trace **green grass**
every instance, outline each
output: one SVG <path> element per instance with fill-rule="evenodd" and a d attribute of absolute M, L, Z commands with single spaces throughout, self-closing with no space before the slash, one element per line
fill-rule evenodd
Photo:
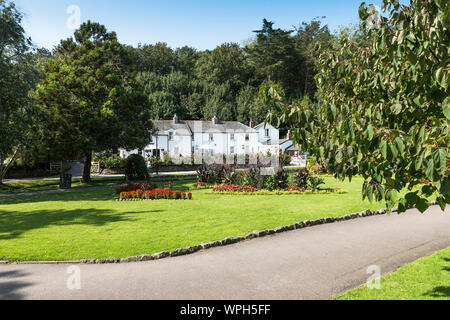
<path fill-rule="evenodd" d="M 255 230 L 262 230 L 290 224 L 304 220 L 343 215 L 368 209 L 378 209 L 383 207 L 382 203 L 371 204 L 361 199 L 362 178 L 356 178 L 352 183 L 342 182 L 326 177 L 326 187 L 348 189 L 348 194 L 279 195 L 261 196 L 256 197 L 219 195 L 210 194 L 208 189 L 193 191 L 193 201 L 168 201 L 116 202 L 113 189 L 46 195 L 31 197 L 0 200 L 0 260 L 32 261 L 37 260 L 76 260 L 86 258 L 103 258 L 114 257 L 119 258 L 176 249 L 233 236 L 243 236 Z M 187 190 L 193 182 L 177 182 L 175 187 Z"/>
<path fill-rule="evenodd" d="M 11 182 L 0 185 L 0 195 L 5 194 L 13 194 L 33 192 L 40 191 L 55 190 L 59 190 L 59 180 L 55 179 L 56 180 L 45 180 L 31 181 Z M 119 177 L 115 178 L 107 177 L 109 178 L 93 178 L 91 183 L 82 183 L 80 179 L 72 179 L 72 188 L 76 189 L 94 186 L 104 186 L 120 184 L 125 182 L 123 177 Z"/>
<path fill-rule="evenodd" d="M 364 286 L 347 292 L 335 298 L 335 300 L 424 300 L 435 299 L 450 300 L 450 247 L 441 251 L 400 268 L 396 271 L 381 278 L 381 286 L 380 290 L 371 290 Z"/>

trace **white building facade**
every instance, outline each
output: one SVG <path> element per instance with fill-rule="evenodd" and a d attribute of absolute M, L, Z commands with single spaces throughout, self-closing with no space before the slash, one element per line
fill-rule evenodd
<path fill-rule="evenodd" d="M 185 157 L 193 155 L 217 155 L 221 154 L 230 155 L 241 155 L 248 154 L 265 153 L 269 151 L 273 154 L 279 152 L 279 130 L 270 125 L 260 124 L 254 128 L 235 121 L 220 121 L 216 116 L 210 121 L 186 121 L 181 120 L 175 115 L 173 120 L 157 120 L 153 121 L 154 129 L 152 135 L 150 144 L 142 150 L 142 154 L 145 158 L 152 157 L 161 157 L 164 155 L 168 155 L 172 157 Z M 120 150 L 120 156 L 125 159 L 130 154 L 137 154 L 137 150 L 132 151 Z"/>

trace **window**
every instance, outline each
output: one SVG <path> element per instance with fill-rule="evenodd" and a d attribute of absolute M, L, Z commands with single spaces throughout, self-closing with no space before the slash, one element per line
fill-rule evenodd
<path fill-rule="evenodd" d="M 150 144 L 154 144 L 154 140 L 152 135 L 150 135 Z"/>
<path fill-rule="evenodd" d="M 245 140 L 248 141 L 249 141 L 249 134 L 246 134 L 245 136 Z"/>
<path fill-rule="evenodd" d="M 235 135 L 234 134 L 230 134 L 230 140 L 233 141 L 235 140 Z"/>
<path fill-rule="evenodd" d="M 169 140 L 172 140 L 170 141 L 174 140 L 174 136 L 173 132 L 169 132 Z"/>
<path fill-rule="evenodd" d="M 234 154 L 235 150 L 234 151 L 234 146 L 231 146 L 230 149 L 230 154 Z"/>
<path fill-rule="evenodd" d="M 214 141 L 214 136 L 211 132 L 209 135 L 209 141 Z"/>
<path fill-rule="evenodd" d="M 265 135 L 266 137 L 270 137 L 270 130 L 269 129 L 265 129 Z"/>
<path fill-rule="evenodd" d="M 179 147 L 175 147 L 174 154 L 177 154 L 175 155 L 179 154 Z"/>

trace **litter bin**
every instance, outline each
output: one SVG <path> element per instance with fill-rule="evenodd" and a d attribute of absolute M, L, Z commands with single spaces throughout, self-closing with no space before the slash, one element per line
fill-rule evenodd
<path fill-rule="evenodd" d="M 65 189 L 63 190 L 71 189 L 72 178 L 72 174 L 61 174 L 60 177 L 60 189 Z"/>

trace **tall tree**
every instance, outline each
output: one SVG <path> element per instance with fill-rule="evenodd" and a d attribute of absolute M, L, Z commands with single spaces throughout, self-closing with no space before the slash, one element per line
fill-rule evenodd
<path fill-rule="evenodd" d="M 448 55 L 450 2 L 442 0 L 412 0 L 410 6 L 401 6 L 398 0 L 383 0 L 383 10 L 387 10 L 388 16 L 374 22 L 373 8 L 362 4 L 359 11 L 363 20 L 361 32 L 365 37 L 342 37 L 337 50 L 326 50 L 320 54 L 320 73 L 317 80 L 321 100 L 319 104 L 285 105 L 274 88 L 264 90 L 263 95 L 272 111 L 269 120 L 280 123 L 284 121 L 295 124 L 295 139 L 302 142 L 308 150 L 329 161 L 329 169 L 341 180 L 359 173 L 364 177 L 363 196 L 371 200 L 386 201 L 388 208 L 392 208 L 397 202 L 401 213 L 414 204 L 423 213 L 428 207 L 428 198 L 437 194 L 437 200 L 443 211 L 450 200 L 449 160 L 450 132 L 450 60 Z M 405 197 L 399 197 L 399 192 L 405 189 L 409 190 Z M 354 39 L 366 38 L 361 44 Z"/>
<path fill-rule="evenodd" d="M 169 73 L 175 70 L 177 61 L 177 57 L 172 49 L 165 43 L 159 42 L 153 45 L 139 45 L 137 49 L 132 49 L 135 62 L 139 71 L 152 72 L 160 75 L 164 75 Z"/>
<path fill-rule="evenodd" d="M 48 131 L 46 135 L 47 143 L 67 156 L 82 155 L 84 162 L 83 182 L 89 182 L 92 152 L 118 149 L 122 147 L 128 149 L 143 148 L 149 141 L 149 131 L 152 127 L 146 98 L 136 78 L 128 50 L 119 43 L 115 32 L 108 32 L 104 26 L 88 21 L 75 31 L 74 37 L 61 41 L 55 52 L 55 57 L 44 63 L 44 79 L 37 89 L 36 99 L 43 110 L 47 112 L 49 119 Z"/>
<path fill-rule="evenodd" d="M 320 43 L 323 49 L 327 49 L 331 47 L 334 39 L 329 30 L 327 25 L 322 26 L 322 21 L 317 18 L 308 23 L 304 22 L 296 29 L 297 33 L 294 37 L 296 45 L 296 48 L 302 58 L 301 73 L 301 86 L 298 90 L 311 98 L 313 98 L 317 90 L 314 77 L 318 72 L 317 64 L 318 62 L 318 57 L 316 54 L 314 49 L 316 44 Z"/>
<path fill-rule="evenodd" d="M 33 56 L 30 51 L 31 40 L 26 38 L 22 24 L 22 14 L 18 11 L 13 3 L 8 3 L 4 0 L 0 0 L 0 184 L 21 148 L 31 143 L 33 136 L 33 128 L 37 121 L 37 113 L 32 100 L 31 92 L 34 88 L 39 76 L 38 70 L 35 68 Z"/>
<path fill-rule="evenodd" d="M 273 27 L 274 23 L 264 19 L 262 29 L 255 31 L 256 35 L 256 41 L 245 48 L 250 65 L 254 68 L 257 80 L 260 85 L 264 80 L 269 80 L 279 84 L 288 91 L 291 96 L 298 96 L 301 88 L 301 77 L 299 76 L 302 63 L 302 59 L 297 50 L 296 51 L 295 41 L 292 36 L 293 30 L 288 30 L 276 29 Z"/>

